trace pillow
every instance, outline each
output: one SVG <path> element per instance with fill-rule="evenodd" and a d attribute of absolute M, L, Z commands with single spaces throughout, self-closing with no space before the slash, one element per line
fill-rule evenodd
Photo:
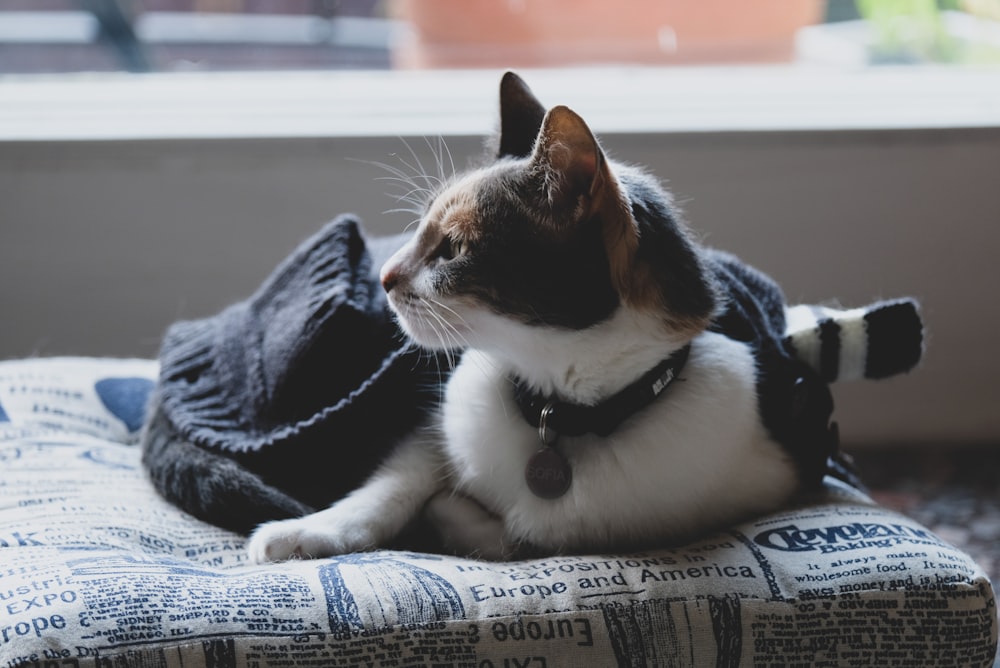
<path fill-rule="evenodd" d="M 385 551 L 261 566 L 247 563 L 242 537 L 192 519 L 157 496 L 140 467 L 136 436 L 157 369 L 154 361 L 54 358 L 0 362 L 0 667 L 29 666 L 475 666 L 479 667 L 777 665 L 991 666 L 997 647 L 997 621 L 993 590 L 983 571 L 966 555 L 911 519 L 873 504 L 869 498 L 830 479 L 822 495 L 798 507 L 745 523 L 688 545 L 640 553 L 567 556 L 498 564 L 431 554 Z"/>

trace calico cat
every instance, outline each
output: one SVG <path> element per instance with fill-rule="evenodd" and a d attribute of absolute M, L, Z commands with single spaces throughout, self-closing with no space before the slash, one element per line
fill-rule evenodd
<path fill-rule="evenodd" d="M 702 247 L 691 237 L 669 195 L 654 178 L 639 169 L 609 159 L 582 117 L 563 105 L 546 110 L 521 79 L 509 72 L 501 82 L 501 125 L 496 160 L 448 181 L 428 204 L 414 235 L 381 268 L 380 279 L 400 326 L 413 341 L 429 350 L 462 350 L 461 358 L 446 383 L 442 404 L 425 425 L 403 438 L 364 484 L 323 510 L 302 517 L 261 524 L 247 546 L 253 562 L 331 555 L 388 546 L 420 516 L 439 531 L 446 550 L 490 559 L 588 551 L 616 551 L 668 544 L 781 507 L 799 494 L 813 489 L 841 461 L 827 381 L 852 377 L 881 377 L 912 368 L 922 355 L 921 324 L 913 301 L 884 303 L 853 311 L 788 308 L 774 282 L 730 255 Z"/>

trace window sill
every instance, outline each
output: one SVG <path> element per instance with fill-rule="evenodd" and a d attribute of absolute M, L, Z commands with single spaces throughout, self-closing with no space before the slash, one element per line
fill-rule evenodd
<path fill-rule="evenodd" d="M 84 141 L 107 140 L 401 136 L 474 136 L 488 133 L 494 129 L 499 72 L 469 71 L 409 71 L 122 74 L 0 77 L 0 141 Z M 523 74 L 545 104 L 566 104 L 580 111 L 598 133 L 636 133 L 737 132 L 799 130 L 869 130 L 1000 127 L 1000 89 L 997 69 L 928 67 L 841 68 L 793 65 L 783 66 L 639 68 L 627 67 L 531 71 Z"/>

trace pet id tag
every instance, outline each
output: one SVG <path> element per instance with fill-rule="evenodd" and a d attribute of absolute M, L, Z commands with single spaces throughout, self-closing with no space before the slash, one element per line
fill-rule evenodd
<path fill-rule="evenodd" d="M 547 446 L 541 449 L 530 458 L 525 470 L 525 479 L 530 490 L 538 497 L 548 499 L 554 499 L 563 495 L 569 488 L 572 481 L 572 471 L 568 462 L 555 448 Z"/>
<path fill-rule="evenodd" d="M 530 490 L 538 497 L 548 499 L 554 499 L 563 495 L 570 487 L 572 480 L 572 470 L 566 458 L 557 450 L 553 446 L 558 436 L 554 431 L 548 429 L 547 421 L 552 412 L 554 404 L 550 402 L 541 412 L 538 429 L 539 437 L 544 447 L 538 451 L 529 459 L 525 471 L 525 479 Z"/>

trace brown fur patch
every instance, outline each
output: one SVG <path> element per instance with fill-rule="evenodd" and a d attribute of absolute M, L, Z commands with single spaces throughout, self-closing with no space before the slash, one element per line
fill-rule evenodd
<path fill-rule="evenodd" d="M 475 192 L 474 181 L 481 177 L 477 174 L 473 174 L 454 183 L 436 198 L 428 213 L 429 224 L 437 227 L 443 235 L 453 239 L 474 242 L 480 237 L 480 232 L 475 203 Z"/>
<path fill-rule="evenodd" d="M 632 308 L 658 310 L 663 308 L 662 296 L 650 272 L 636 260 L 639 238 L 638 228 L 606 160 L 602 160 L 592 194 L 595 210 L 603 222 L 603 236 L 612 282 L 624 302 Z"/>
<path fill-rule="evenodd" d="M 650 267 L 637 259 L 637 251 L 640 243 L 638 227 L 633 217 L 628 203 L 625 199 L 607 161 L 603 159 L 592 195 L 595 211 L 601 216 L 603 223 L 603 236 L 612 282 L 624 303 L 634 309 L 663 312 L 666 325 L 672 330 L 683 335 L 695 336 L 708 326 L 711 317 L 700 318 L 681 317 L 671 311 L 666 304 L 661 287 Z"/>

